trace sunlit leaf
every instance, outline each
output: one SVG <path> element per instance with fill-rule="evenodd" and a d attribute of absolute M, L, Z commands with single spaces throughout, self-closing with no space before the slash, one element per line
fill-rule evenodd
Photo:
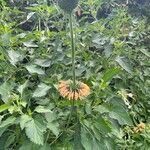
<path fill-rule="evenodd" d="M 116 60 L 123 69 L 125 69 L 128 73 L 132 74 L 132 70 L 133 70 L 128 59 L 127 58 L 118 56 L 116 59 Z"/>
<path fill-rule="evenodd" d="M 44 75 L 46 73 L 43 71 L 44 70 L 40 68 L 35 65 L 28 65 L 27 64 L 26 69 L 32 74 L 36 73 L 40 75 Z"/>
<path fill-rule="evenodd" d="M 32 120 L 26 123 L 26 127 L 25 128 L 26 134 L 29 139 L 36 144 L 43 145 L 44 141 L 43 132 L 45 131 L 45 127 L 39 122 L 36 120 L 32 119 Z"/>
<path fill-rule="evenodd" d="M 40 83 L 35 91 L 34 90 L 33 97 L 41 97 L 45 96 L 50 88 L 50 87 L 43 83 L 41 83 L 41 85 Z"/>

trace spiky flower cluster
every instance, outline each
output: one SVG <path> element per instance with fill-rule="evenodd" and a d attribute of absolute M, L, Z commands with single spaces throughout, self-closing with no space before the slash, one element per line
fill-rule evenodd
<path fill-rule="evenodd" d="M 76 87 L 74 88 L 72 87 L 73 83 L 71 80 L 66 80 L 68 81 L 60 81 L 59 85 L 58 90 L 61 96 L 70 100 L 72 99 L 77 100 L 83 98 L 81 97 L 85 97 L 89 95 L 90 93 L 90 88 L 85 84 L 81 82 L 77 81 L 76 82 Z"/>

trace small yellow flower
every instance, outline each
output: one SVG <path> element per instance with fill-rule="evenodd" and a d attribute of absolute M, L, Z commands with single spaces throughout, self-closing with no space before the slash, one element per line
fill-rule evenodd
<path fill-rule="evenodd" d="M 77 100 L 82 98 L 80 97 L 85 97 L 89 95 L 90 93 L 90 88 L 85 84 L 81 82 L 77 81 L 76 82 L 76 87 L 74 91 L 71 86 L 73 83 L 71 80 L 66 80 L 68 81 L 60 81 L 58 88 L 58 90 L 61 96 L 65 98 L 68 98 L 69 100 L 73 99 Z"/>

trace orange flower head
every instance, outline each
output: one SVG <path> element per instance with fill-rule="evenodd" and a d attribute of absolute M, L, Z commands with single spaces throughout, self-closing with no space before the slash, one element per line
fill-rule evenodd
<path fill-rule="evenodd" d="M 77 81 L 76 80 L 76 85 L 74 89 L 73 88 L 73 82 L 70 80 L 66 80 L 68 81 L 60 81 L 58 88 L 58 90 L 61 96 L 65 98 L 68 98 L 70 100 L 72 99 L 77 100 L 83 98 L 81 97 L 85 97 L 89 95 L 90 93 L 90 88 L 85 84 L 81 82 Z"/>

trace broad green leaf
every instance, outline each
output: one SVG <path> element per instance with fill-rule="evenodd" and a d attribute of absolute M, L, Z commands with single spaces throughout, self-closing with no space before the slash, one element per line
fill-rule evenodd
<path fill-rule="evenodd" d="M 119 68 L 114 68 L 110 69 L 107 71 L 106 72 L 103 76 L 102 79 L 101 87 L 104 88 L 105 88 L 112 79 L 113 77 L 119 74 L 120 70 Z"/>
<path fill-rule="evenodd" d="M 47 113 L 52 111 L 50 109 L 43 106 L 37 106 L 34 111 L 35 111 L 39 113 Z"/>
<path fill-rule="evenodd" d="M 41 97 L 45 96 L 50 88 L 50 87 L 43 83 L 41 83 L 41 85 L 40 83 L 35 91 L 34 90 L 33 97 Z"/>
<path fill-rule="evenodd" d="M 118 99 L 112 99 L 110 103 L 111 104 L 104 104 L 101 106 L 96 107 L 95 110 L 101 113 L 101 114 L 106 113 L 108 113 L 111 118 L 116 119 L 119 123 L 119 124 L 123 125 L 128 124 L 128 125 L 132 125 L 132 121 L 126 109 L 125 108 Z"/>
<path fill-rule="evenodd" d="M 32 120 L 26 123 L 26 127 L 25 128 L 26 134 L 29 139 L 36 144 L 43 145 L 44 141 L 43 131 L 44 132 L 45 131 L 45 127 L 43 127 L 43 125 L 39 122 L 36 120 L 32 119 Z"/>
<path fill-rule="evenodd" d="M 0 105 L 0 113 L 8 109 L 9 109 L 10 106 L 6 104 L 2 104 L 4 105 Z"/>
<path fill-rule="evenodd" d="M 51 112 L 45 113 L 45 117 L 47 121 L 48 122 L 52 122 L 57 119 L 56 113 L 52 111 Z"/>
<path fill-rule="evenodd" d="M 47 128 L 49 128 L 56 137 L 58 136 L 60 131 L 59 130 L 59 126 L 58 122 L 52 121 L 54 122 L 48 122 L 47 124 Z"/>
<path fill-rule="evenodd" d="M 27 68 L 26 69 L 30 72 L 29 73 L 33 74 L 36 73 L 40 75 L 44 75 L 45 73 L 43 70 L 35 65 L 29 65 L 25 67 Z"/>
<path fill-rule="evenodd" d="M 10 59 L 9 60 L 11 64 L 15 66 L 17 62 L 21 61 L 23 58 L 23 56 L 18 52 L 13 50 L 9 50 L 11 51 L 8 51 L 8 55 Z"/>
<path fill-rule="evenodd" d="M 133 68 L 132 68 L 128 59 L 124 57 L 117 56 L 116 60 L 122 68 L 128 72 L 128 73 L 132 74 L 132 72 Z"/>
<path fill-rule="evenodd" d="M 81 142 L 85 150 L 93 150 L 94 149 L 92 139 L 85 129 L 83 128 L 81 128 Z"/>
<path fill-rule="evenodd" d="M 110 117 L 115 119 L 119 121 L 118 122 L 122 125 L 128 124 L 129 125 L 133 125 L 132 121 L 127 111 L 127 109 L 125 109 L 125 107 L 121 104 L 123 103 L 119 102 L 120 101 L 116 99 L 112 99 L 111 104 L 112 102 L 112 106 L 110 114 L 109 112 Z"/>
<path fill-rule="evenodd" d="M 21 116 L 20 119 L 20 126 L 22 130 L 25 128 L 27 122 L 31 121 L 33 119 L 31 117 L 25 114 Z"/>
<path fill-rule="evenodd" d="M 38 65 L 42 67 L 49 67 L 51 65 L 51 61 L 46 59 L 36 59 L 34 63 L 37 65 Z"/>
<path fill-rule="evenodd" d="M 5 120 L 1 122 L 0 127 L 1 128 L 3 128 L 9 126 L 13 123 L 15 122 L 16 118 L 12 116 L 10 117 L 9 117 Z"/>
<path fill-rule="evenodd" d="M 104 82 L 107 82 L 110 81 L 116 74 L 117 76 L 120 71 L 120 69 L 118 68 L 112 68 L 107 71 L 106 72 L 103 76 L 102 79 Z"/>
<path fill-rule="evenodd" d="M 1 85 L 0 86 L 0 92 L 2 99 L 4 103 L 7 103 L 11 95 L 11 90 L 13 89 L 13 85 L 11 83 L 5 82 Z"/>
<path fill-rule="evenodd" d="M 94 126 L 103 134 L 106 134 L 111 132 L 111 128 L 110 123 L 106 120 L 105 120 L 101 117 L 100 117 L 94 122 Z"/>

